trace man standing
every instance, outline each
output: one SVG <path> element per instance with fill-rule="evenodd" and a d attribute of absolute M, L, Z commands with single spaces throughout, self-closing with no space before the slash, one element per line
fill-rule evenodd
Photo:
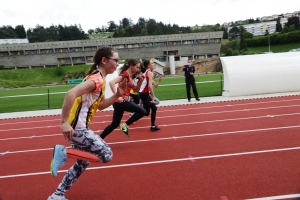
<path fill-rule="evenodd" d="M 186 89 L 188 101 L 191 102 L 191 99 L 190 86 L 192 86 L 193 93 L 197 101 L 200 101 L 197 90 L 195 82 L 194 74 L 195 72 L 195 68 L 192 64 L 192 61 L 190 60 L 188 60 L 188 65 L 184 65 L 182 68 L 183 72 L 184 70 L 185 75 Z"/>

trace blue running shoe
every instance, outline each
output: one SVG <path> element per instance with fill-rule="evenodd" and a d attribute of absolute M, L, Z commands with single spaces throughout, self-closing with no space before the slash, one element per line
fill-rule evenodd
<path fill-rule="evenodd" d="M 64 151 L 66 147 L 61 145 L 55 145 L 54 148 L 53 154 L 53 158 L 51 162 L 50 169 L 51 174 L 53 177 L 57 176 L 57 172 L 59 168 L 63 166 L 67 160 L 67 158 L 64 152 Z"/>
<path fill-rule="evenodd" d="M 68 200 L 63 196 L 51 195 L 53 196 L 49 196 L 47 200 Z"/>

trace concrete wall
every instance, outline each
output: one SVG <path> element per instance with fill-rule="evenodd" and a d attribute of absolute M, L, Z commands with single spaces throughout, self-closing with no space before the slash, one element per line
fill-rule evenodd
<path fill-rule="evenodd" d="M 263 94 L 273 93 L 288 92 L 300 91 L 300 80 L 299 76 L 300 72 L 300 52 L 290 52 L 288 53 L 282 53 L 266 54 L 242 56 L 223 57 L 219 58 L 221 59 L 224 75 L 224 79 L 223 96 L 239 96 Z"/>
<path fill-rule="evenodd" d="M 162 60 L 166 60 L 168 53 L 174 51 L 178 54 L 174 57 L 201 55 L 220 55 L 221 39 L 223 35 L 222 30 L 217 32 L 195 33 L 166 35 L 117 38 L 96 39 L 69 41 L 46 42 L 22 44 L 6 44 L 0 45 L 0 65 L 10 68 L 25 66 L 51 65 L 56 64 L 72 64 L 89 63 L 88 58 L 93 56 L 97 48 L 107 45 L 117 48 L 121 59 L 132 58 L 156 58 Z M 60 58 L 70 59 L 70 63 L 61 63 Z M 76 61 L 71 58 L 82 57 L 84 61 Z M 200 40 L 205 40 L 209 43 L 201 43 Z M 47 54 L 43 53 L 43 50 L 48 50 Z M 131 45 L 137 46 L 131 49 Z M 160 44 L 163 46 L 154 46 Z M 187 41 L 192 42 L 190 45 Z M 144 46 L 149 43 L 148 47 Z M 63 52 L 59 51 L 63 48 Z M 72 51 L 72 49 L 76 49 L 76 51 Z M 217 41 L 212 41 L 217 38 Z"/>

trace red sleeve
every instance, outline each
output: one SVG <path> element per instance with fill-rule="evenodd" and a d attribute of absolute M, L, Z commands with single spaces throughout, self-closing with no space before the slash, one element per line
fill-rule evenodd
<path fill-rule="evenodd" d="M 121 74 L 119 75 L 122 76 L 122 79 L 126 78 L 129 82 L 129 75 L 127 71 L 125 71 Z"/>

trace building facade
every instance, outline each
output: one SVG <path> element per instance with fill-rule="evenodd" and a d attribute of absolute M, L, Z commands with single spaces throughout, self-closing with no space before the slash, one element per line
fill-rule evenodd
<path fill-rule="evenodd" d="M 275 21 L 266 21 L 268 22 L 264 22 L 252 24 L 242 25 L 246 30 L 247 32 L 251 33 L 255 36 L 265 35 L 267 30 L 268 30 L 269 34 L 275 33 L 276 31 L 276 26 L 277 22 Z M 282 27 L 284 27 L 286 22 L 287 22 L 287 18 L 281 18 L 280 24 L 281 22 Z M 232 27 L 228 27 L 228 32 L 229 32 Z"/>
<path fill-rule="evenodd" d="M 118 50 L 120 59 L 135 58 L 154 58 L 163 62 L 168 61 L 168 55 L 175 55 L 175 61 L 180 61 L 183 57 L 193 59 L 199 59 L 220 56 L 220 51 L 221 43 L 223 35 L 223 31 L 219 31 L 217 32 L 194 33 L 151 36 L 128 37 L 120 38 L 95 39 L 68 41 L 47 42 L 15 44 L 0 44 L 0 65 L 4 65 L 7 69 L 46 67 L 66 65 L 71 65 L 92 63 L 92 58 L 96 50 L 102 46 L 113 46 Z"/>

